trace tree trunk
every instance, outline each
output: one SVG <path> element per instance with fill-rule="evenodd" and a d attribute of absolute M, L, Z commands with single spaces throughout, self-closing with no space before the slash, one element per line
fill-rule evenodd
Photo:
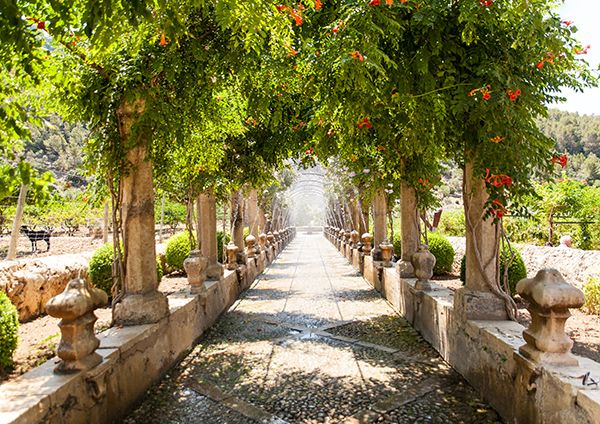
<path fill-rule="evenodd" d="M 13 227 L 10 240 L 9 247 L 6 259 L 9 260 L 15 260 L 17 251 L 17 246 L 23 214 L 26 201 L 26 197 L 28 189 L 28 185 L 22 184 L 20 190 L 16 211 L 15 216 L 13 223 Z"/>

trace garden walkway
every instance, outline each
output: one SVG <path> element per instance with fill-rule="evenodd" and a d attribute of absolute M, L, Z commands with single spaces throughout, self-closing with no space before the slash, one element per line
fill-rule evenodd
<path fill-rule="evenodd" d="M 242 297 L 203 338 L 184 360 L 150 391 L 141 405 L 126 419 L 125 423 L 241 423 L 264 422 L 356 423 L 365 422 L 437 423 L 499 423 L 498 415 L 481 401 L 471 387 L 441 359 L 433 349 L 370 287 L 325 238 L 318 234 L 300 234 Z"/>

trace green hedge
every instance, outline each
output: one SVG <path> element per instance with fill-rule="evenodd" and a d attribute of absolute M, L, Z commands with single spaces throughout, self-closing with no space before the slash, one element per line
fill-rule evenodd
<path fill-rule="evenodd" d="M 88 268 L 88 274 L 92 283 L 97 287 L 103 289 L 110 297 L 113 283 L 112 278 L 113 248 L 112 243 L 106 243 L 95 251 L 90 261 Z M 157 281 L 162 280 L 163 272 L 162 267 L 158 258 L 157 257 L 156 264 Z"/>
<path fill-rule="evenodd" d="M 455 256 L 455 252 L 449 240 L 441 234 L 435 233 L 428 233 L 428 244 L 429 250 L 436 258 L 436 263 L 433 271 L 435 275 L 438 275 L 450 272 L 452 270 L 452 266 Z"/>
<path fill-rule="evenodd" d="M 508 283 L 512 297 L 516 294 L 516 284 L 522 279 L 527 277 L 527 270 L 520 252 L 517 248 L 513 247 L 512 250 L 514 257 L 508 269 Z M 504 247 L 504 252 L 500 258 L 500 272 L 501 278 L 503 278 L 504 272 L 505 257 L 510 258 L 508 247 Z M 464 255 L 461 261 L 460 276 L 461 281 L 465 282 L 466 278 L 466 258 Z"/>
<path fill-rule="evenodd" d="M 18 314 L 17 310 L 8 297 L 3 291 L 0 291 L 0 370 L 11 365 L 12 363 L 12 356 L 17 347 L 18 339 L 18 326 L 19 328 Z"/>

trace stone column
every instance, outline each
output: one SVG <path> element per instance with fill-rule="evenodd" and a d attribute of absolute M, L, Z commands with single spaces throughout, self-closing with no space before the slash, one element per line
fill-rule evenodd
<path fill-rule="evenodd" d="M 504 300 L 491 292 L 486 280 L 495 281 L 497 268 L 496 245 L 499 239 L 499 229 L 492 221 L 492 219 L 483 220 L 484 208 L 488 195 L 485 186 L 485 182 L 481 177 L 473 175 L 473 162 L 467 162 L 465 166 L 464 181 L 465 187 L 464 200 L 466 227 L 466 279 L 465 286 L 455 292 L 454 301 L 454 308 L 463 318 L 475 320 L 503 320 L 508 319 Z"/>
<path fill-rule="evenodd" d="M 369 231 L 369 211 L 370 207 L 368 203 L 360 199 L 359 208 L 362 216 L 359 216 L 360 220 L 359 221 L 359 230 L 358 230 L 360 234 L 368 233 Z"/>
<path fill-rule="evenodd" d="M 198 215 L 197 234 L 200 245 L 201 256 L 208 258 L 208 262 L 206 274 L 208 280 L 219 280 L 223 274 L 223 266 L 218 262 L 217 237 L 216 200 L 211 188 L 198 196 L 197 201 L 197 211 Z"/>
<path fill-rule="evenodd" d="M 249 194 L 246 201 L 247 209 L 247 215 L 250 234 L 251 235 L 258 239 L 260 233 L 259 230 L 259 222 L 258 199 L 258 194 L 256 189 L 252 189 Z"/>
<path fill-rule="evenodd" d="M 417 252 L 419 244 L 419 235 L 416 190 L 405 182 L 401 182 L 401 259 L 397 265 L 397 270 L 400 276 L 404 278 L 411 278 L 415 277 L 414 268 L 412 264 L 412 256 Z"/>
<path fill-rule="evenodd" d="M 126 153 L 126 159 L 130 166 L 128 173 L 121 178 L 122 202 L 123 244 L 125 252 L 125 274 L 123 284 L 123 297 L 114 309 L 114 321 L 116 325 L 136 325 L 156 322 L 169 314 L 167 298 L 157 290 L 158 286 L 156 267 L 154 210 L 153 167 L 151 160 L 147 160 L 148 141 L 145 134 L 137 133 L 137 143 Z M 131 128 L 134 123 L 144 111 L 145 101 L 139 100 L 133 103 L 125 103 L 118 111 L 120 119 L 120 135 L 123 142 L 130 142 Z"/>
<path fill-rule="evenodd" d="M 374 246 L 373 253 L 374 260 L 379 260 L 377 256 L 379 251 L 380 251 L 379 246 L 386 238 L 387 214 L 387 203 L 385 194 L 383 190 L 379 189 L 376 193 L 373 202 L 373 219 L 374 223 L 373 246 Z"/>
<path fill-rule="evenodd" d="M 244 202 L 243 197 L 241 191 L 238 190 L 232 193 L 231 198 L 231 216 L 232 240 L 235 245 L 239 248 L 239 252 L 243 252 L 245 244 L 244 239 Z"/>

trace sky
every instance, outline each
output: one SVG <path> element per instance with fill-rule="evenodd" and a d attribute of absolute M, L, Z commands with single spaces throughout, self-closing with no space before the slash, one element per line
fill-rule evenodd
<path fill-rule="evenodd" d="M 576 36 L 581 43 L 585 46 L 590 43 L 591 47 L 586 57 L 586 59 L 594 69 L 598 69 L 600 62 L 600 24 L 598 20 L 600 17 L 600 3 L 595 0 L 565 0 L 564 4 L 557 10 L 563 19 L 573 21 L 578 30 Z M 552 104 L 550 107 L 572 112 L 577 112 L 581 114 L 592 114 L 600 116 L 600 88 L 587 89 L 584 93 L 577 93 L 570 90 L 566 90 L 562 93 L 568 100 L 564 103 Z"/>

